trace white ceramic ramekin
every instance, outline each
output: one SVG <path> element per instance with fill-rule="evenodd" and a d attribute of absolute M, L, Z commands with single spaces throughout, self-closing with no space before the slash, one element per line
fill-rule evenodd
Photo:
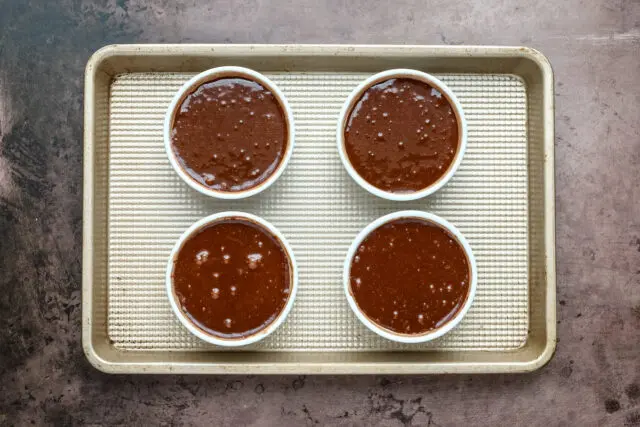
<path fill-rule="evenodd" d="M 444 219 L 436 215 L 421 211 L 407 210 L 392 213 L 379 218 L 368 225 L 359 233 L 350 246 L 345 260 L 343 272 L 343 281 L 346 297 L 351 308 L 360 321 L 370 330 L 387 339 L 402 343 L 420 343 L 430 341 L 443 335 L 458 325 L 471 306 L 476 292 L 477 282 L 477 267 L 474 255 L 467 241 L 457 228 Z M 400 218 L 419 218 L 440 226 L 453 235 L 463 248 L 467 257 L 470 273 L 470 279 L 469 290 L 464 304 L 454 317 L 439 328 L 420 334 L 403 334 L 392 331 L 377 324 L 367 317 L 360 308 L 355 300 L 351 291 L 350 278 L 350 272 L 353 258 L 359 246 L 372 231 L 389 222 Z"/>
<path fill-rule="evenodd" d="M 172 166 L 178 175 L 192 188 L 205 195 L 220 199 L 243 199 L 259 193 L 271 186 L 280 176 L 285 169 L 291 157 L 295 143 L 295 130 L 293 114 L 287 99 L 278 87 L 267 77 L 253 70 L 247 68 L 234 66 L 224 66 L 207 70 L 195 76 L 186 82 L 178 91 L 172 100 L 165 115 L 163 134 L 166 153 Z M 217 79 L 234 78 L 243 78 L 257 82 L 274 94 L 281 106 L 287 125 L 288 130 L 286 150 L 280 163 L 270 176 L 263 182 L 256 186 L 242 191 L 225 191 L 215 190 L 207 187 L 190 176 L 180 164 L 172 147 L 171 134 L 176 113 L 185 98 L 203 84 Z"/>
<path fill-rule="evenodd" d="M 406 201 L 419 199 L 433 193 L 445 185 L 455 173 L 461 162 L 465 152 L 467 143 L 467 124 L 462 107 L 454 94 L 442 81 L 431 75 L 420 71 L 409 69 L 393 69 L 378 73 L 368 78 L 358 85 L 350 94 L 343 106 L 338 121 L 336 138 L 339 154 L 343 164 L 350 176 L 363 188 L 372 194 L 382 198 L 394 201 Z M 374 186 L 359 175 L 352 165 L 346 152 L 344 133 L 345 126 L 354 107 L 366 90 L 377 84 L 387 80 L 397 78 L 406 78 L 421 81 L 436 89 L 446 97 L 452 108 L 457 119 L 459 140 L 457 152 L 453 161 L 449 167 L 438 180 L 429 186 L 415 192 L 392 192 L 383 190 Z"/>
<path fill-rule="evenodd" d="M 285 238 L 272 224 L 257 216 L 248 213 L 228 211 L 211 215 L 201 219 L 189 227 L 180 237 L 173 248 L 169 257 L 166 273 L 166 288 L 169 301 L 173 311 L 179 320 L 192 334 L 209 343 L 226 347 L 237 347 L 251 344 L 263 339 L 275 331 L 285 320 L 293 306 L 298 287 L 298 277 L 297 264 L 292 249 Z M 173 274 L 176 258 L 185 242 L 193 235 L 203 228 L 226 219 L 244 219 L 262 227 L 269 233 L 276 237 L 283 247 L 289 260 L 291 286 L 288 301 L 276 319 L 261 330 L 243 338 L 221 338 L 210 334 L 198 327 L 185 315 L 180 306 L 173 285 Z"/>

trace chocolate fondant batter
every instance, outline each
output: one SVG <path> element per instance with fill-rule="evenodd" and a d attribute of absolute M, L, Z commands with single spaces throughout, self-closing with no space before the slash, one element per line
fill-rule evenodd
<path fill-rule="evenodd" d="M 377 188 L 392 192 L 414 192 L 430 186 L 446 173 L 453 161 L 459 148 L 458 133 L 458 123 L 454 112 L 447 98 L 436 89 L 425 83 L 414 79 L 401 78 L 388 80 L 377 84 L 366 90 L 351 111 L 344 131 L 346 152 L 350 162 L 361 177 Z"/>
<path fill-rule="evenodd" d="M 208 334 L 223 338 L 242 338 L 262 330 L 277 318 L 283 309 L 289 297 L 291 284 L 289 259 L 280 241 L 261 226 L 247 220 L 239 218 L 217 222 L 201 230 L 185 242 L 176 258 L 173 275 L 175 295 L 182 310 L 193 323 Z"/>
<path fill-rule="evenodd" d="M 240 78 L 223 78 L 203 84 L 185 98 L 175 116 L 171 135 L 173 148 L 179 162 L 191 177 L 206 187 L 220 191 L 237 192 L 255 187 L 269 178 L 284 158 L 288 142 L 288 126 L 282 107 L 274 94 L 257 82 Z"/>
<path fill-rule="evenodd" d="M 470 268 L 463 248 L 454 236 L 438 225 L 419 218 L 403 218 L 389 222 L 372 231 L 360 245 L 352 261 L 350 273 L 351 292 L 358 306 L 370 320 L 382 327 L 391 331 L 404 334 L 421 334 L 440 327 L 456 315 L 465 303 L 469 292 Z"/>

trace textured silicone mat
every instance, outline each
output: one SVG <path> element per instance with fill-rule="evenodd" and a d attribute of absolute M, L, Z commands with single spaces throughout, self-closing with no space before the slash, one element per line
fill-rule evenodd
<path fill-rule="evenodd" d="M 431 197 L 415 202 L 390 202 L 373 197 L 356 185 L 343 169 L 336 150 L 335 128 L 340 108 L 349 93 L 368 73 L 303 73 L 265 72 L 284 92 L 293 108 L 296 127 L 296 147 L 288 168 L 276 184 L 261 195 L 242 201 L 214 201 L 190 189 L 173 171 L 164 152 L 162 129 L 165 110 L 175 92 L 194 73 L 136 73 L 119 75 L 112 81 L 110 99 L 108 234 L 108 334 L 115 347 L 128 350 L 219 350 L 190 335 L 174 317 L 165 294 L 164 276 L 168 254 L 179 235 L 195 220 L 217 211 L 242 210 L 262 216 L 280 229 L 293 247 L 299 266 L 300 285 L 296 303 L 285 324 L 271 336 L 251 349 L 265 351 L 294 351 L 479 350 L 499 351 L 516 349 L 526 342 L 528 326 L 527 102 L 524 82 L 515 75 L 483 74 L 438 75 L 457 95 L 464 108 L 468 122 L 468 148 L 460 169 L 446 186 Z M 352 238 L 370 221 L 386 213 L 407 208 L 434 212 L 455 223 L 468 239 L 477 259 L 479 279 L 475 302 L 460 325 L 441 339 L 427 344 L 408 346 L 389 342 L 368 331 L 354 316 L 345 301 L 341 277 L 343 260 Z"/>

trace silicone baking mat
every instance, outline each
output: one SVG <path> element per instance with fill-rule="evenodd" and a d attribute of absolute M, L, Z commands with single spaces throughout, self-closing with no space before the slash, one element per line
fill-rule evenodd
<path fill-rule="evenodd" d="M 162 129 L 165 111 L 176 90 L 195 73 L 134 73 L 117 75 L 111 83 L 109 104 L 108 297 L 107 329 L 114 347 L 125 350 L 220 350 L 193 337 L 174 317 L 166 297 L 164 278 L 168 255 L 178 237 L 193 221 L 217 211 L 238 210 L 260 215 L 278 227 L 292 245 L 299 267 L 299 291 L 294 307 L 284 325 L 271 336 L 249 349 L 261 351 L 303 351 L 476 350 L 499 351 L 516 349 L 525 343 L 528 331 L 528 247 L 527 104 L 525 83 L 517 76 L 504 74 L 437 74 L 452 89 L 462 104 L 468 121 L 468 147 L 461 166 L 451 181 L 434 195 L 416 202 L 390 202 L 372 196 L 355 184 L 344 170 L 336 150 L 335 132 L 339 110 L 348 95 L 370 73 L 263 72 L 281 88 L 293 108 L 296 130 L 296 146 L 290 163 L 279 181 L 263 194 L 239 201 L 216 201 L 191 190 L 174 172 L 165 156 Z M 349 245 L 360 229 L 380 215 L 403 209 L 420 209 L 438 214 L 455 224 L 468 239 L 477 259 L 479 279 L 475 301 L 460 325 L 442 338 L 422 345 L 404 345 L 383 340 L 360 324 L 347 305 L 342 286 L 342 265 Z"/>

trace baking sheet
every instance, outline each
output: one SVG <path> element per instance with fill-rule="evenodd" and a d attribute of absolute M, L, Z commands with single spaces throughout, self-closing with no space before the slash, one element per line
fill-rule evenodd
<path fill-rule="evenodd" d="M 545 57 L 528 48 L 453 46 L 194 45 L 118 45 L 99 50 L 88 63 L 85 81 L 85 157 L 83 263 L 83 348 L 90 362 L 102 371 L 126 373 L 399 373 L 522 372 L 539 368 L 549 360 L 555 349 L 555 269 L 553 179 L 553 75 Z M 163 274 L 170 249 L 179 235 L 196 219 L 222 210 L 243 210 L 263 216 L 288 236 L 300 267 L 300 291 L 289 319 L 274 335 L 253 347 L 224 352 L 193 337 L 174 318 L 165 295 Z M 455 223 L 468 239 L 477 257 L 479 272 L 478 292 L 471 310 L 456 330 L 436 341 L 416 346 L 391 343 L 366 330 L 348 309 L 341 285 L 342 262 L 352 238 L 371 220 L 398 209 L 421 209 L 436 213 Z M 273 78 L 289 99 L 296 121 L 296 148 L 286 172 L 273 187 L 256 197 L 240 201 L 214 201 L 193 191 L 178 178 L 166 159 L 162 139 L 162 122 L 168 102 L 182 83 L 197 72 L 220 65 L 239 65 L 255 69 Z M 364 78 L 381 70 L 402 67 L 420 69 L 435 74 L 451 86 L 464 107 L 469 126 L 469 145 L 459 171 L 443 189 L 426 199 L 414 202 L 391 202 L 375 198 L 358 187 L 343 170 L 335 144 L 335 128 L 340 107 L 351 90 Z"/>

